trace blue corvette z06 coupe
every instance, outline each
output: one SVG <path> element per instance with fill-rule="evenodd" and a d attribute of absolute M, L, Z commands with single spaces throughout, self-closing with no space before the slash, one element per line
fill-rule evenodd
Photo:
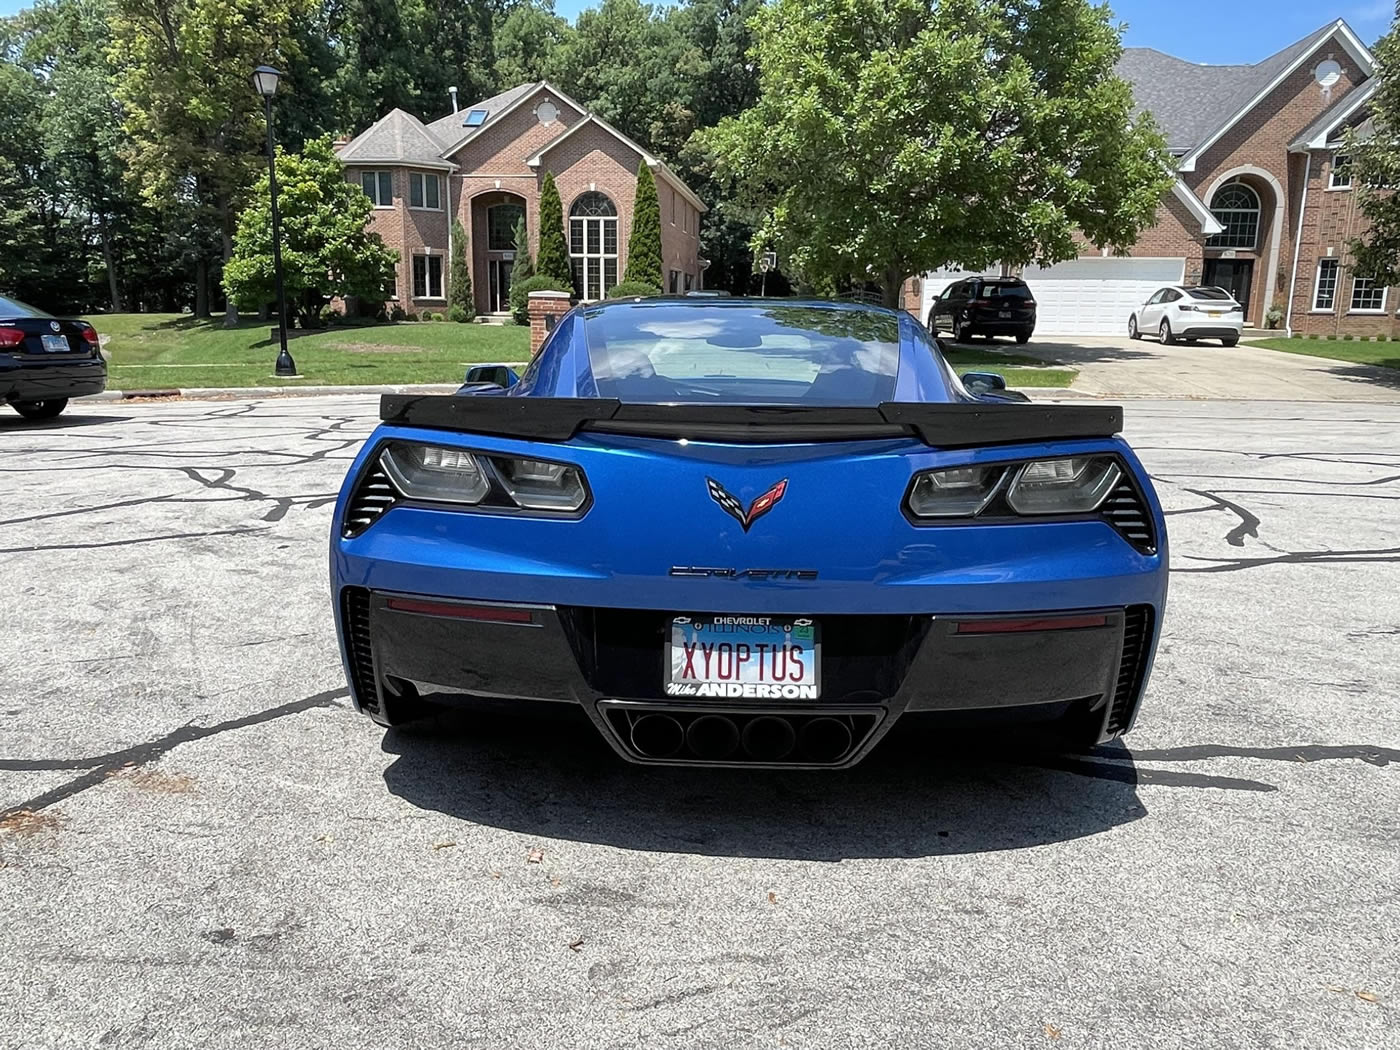
<path fill-rule="evenodd" d="M 1168 585 L 1165 520 L 1147 474 L 1121 436 L 1120 407 L 1020 404 L 995 375 L 957 376 L 919 323 L 905 313 L 847 303 L 678 297 L 581 305 L 561 319 L 520 378 L 504 366 L 476 367 L 455 396 L 384 396 L 380 425 L 355 459 L 336 504 L 330 569 L 340 644 L 355 708 L 390 727 L 446 706 L 577 705 L 621 757 L 639 763 L 764 767 L 851 767 L 907 719 L 987 729 L 1013 726 L 1061 749 L 1086 749 L 1131 729 L 1151 667 Z"/>

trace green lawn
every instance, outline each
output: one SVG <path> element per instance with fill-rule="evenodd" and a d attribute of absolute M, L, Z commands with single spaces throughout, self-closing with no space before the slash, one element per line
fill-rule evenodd
<path fill-rule="evenodd" d="M 1349 362 L 1391 368 L 1400 370 L 1400 341 L 1377 341 L 1343 340 L 1280 337 L 1249 341 L 1244 345 Z"/>
<path fill-rule="evenodd" d="M 999 373 L 1005 378 L 1009 387 L 1068 387 L 1077 375 L 1077 369 L 1044 367 L 1044 361 L 1016 352 L 956 346 L 945 343 L 947 360 L 959 374 L 969 371 L 990 371 Z"/>
<path fill-rule="evenodd" d="M 330 328 L 290 338 L 289 346 L 303 379 L 286 381 L 272 376 L 278 349 L 267 322 L 246 322 L 227 330 L 219 319 L 204 321 L 178 314 L 116 314 L 91 317 L 109 356 L 110 388 L 124 391 L 206 387 L 357 385 L 460 382 L 468 364 L 487 361 L 520 362 L 528 358 L 529 332 L 525 327 L 429 322 L 415 322 Z M 1037 367 L 1043 363 L 1025 355 L 989 349 L 950 347 L 947 357 L 957 372 L 979 370 L 1000 372 L 1011 387 L 1066 387 L 1077 374 L 1074 369 Z"/>
<path fill-rule="evenodd" d="M 328 328 L 289 339 L 289 348 L 304 379 L 280 381 L 272 375 L 278 349 L 267 322 L 247 322 L 226 330 L 219 319 L 201 322 L 185 314 L 115 314 L 90 317 L 109 355 L 110 388 L 122 390 L 219 387 L 341 385 L 461 382 L 468 364 L 489 361 L 518 362 L 528 359 L 529 332 L 526 327 L 424 322 Z"/>

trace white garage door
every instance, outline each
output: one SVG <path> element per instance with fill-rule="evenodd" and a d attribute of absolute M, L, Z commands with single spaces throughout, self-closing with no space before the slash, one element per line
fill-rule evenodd
<path fill-rule="evenodd" d="M 1181 282 L 1185 271 L 1185 258 L 1110 258 L 1091 256 L 1068 261 L 1046 268 L 1029 267 L 1022 274 L 1037 302 L 1036 337 L 1062 335 L 1125 334 L 1129 315 L 1162 285 Z"/>

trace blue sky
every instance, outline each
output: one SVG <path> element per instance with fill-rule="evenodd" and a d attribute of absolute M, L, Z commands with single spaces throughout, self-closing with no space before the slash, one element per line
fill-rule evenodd
<path fill-rule="evenodd" d="M 1344 17 L 1368 45 L 1384 32 L 1394 14 L 1393 0 L 1349 0 L 1337 7 L 1326 7 L 1309 0 L 1233 0 L 1228 5 L 1216 0 L 1110 0 L 1120 20 L 1128 24 L 1125 40 L 1129 46 L 1150 46 L 1193 61 L 1216 63 L 1244 63 L 1257 61 L 1304 36 L 1328 20 Z M 572 19 L 581 10 L 592 5 L 591 0 L 556 0 L 556 11 Z M 0 0 L 0 14 L 11 14 L 28 5 L 28 0 Z"/>

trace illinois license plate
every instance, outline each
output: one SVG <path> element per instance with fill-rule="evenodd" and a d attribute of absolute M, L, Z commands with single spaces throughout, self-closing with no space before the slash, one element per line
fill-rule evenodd
<path fill-rule="evenodd" d="M 63 335 L 59 334 L 43 334 L 41 340 L 43 350 L 47 352 L 68 352 L 70 348 L 67 338 Z"/>
<path fill-rule="evenodd" d="M 666 694 L 673 697 L 796 700 L 816 700 L 820 694 L 820 647 L 817 623 L 808 617 L 709 615 L 705 616 L 676 616 L 671 620 L 668 640 Z"/>

